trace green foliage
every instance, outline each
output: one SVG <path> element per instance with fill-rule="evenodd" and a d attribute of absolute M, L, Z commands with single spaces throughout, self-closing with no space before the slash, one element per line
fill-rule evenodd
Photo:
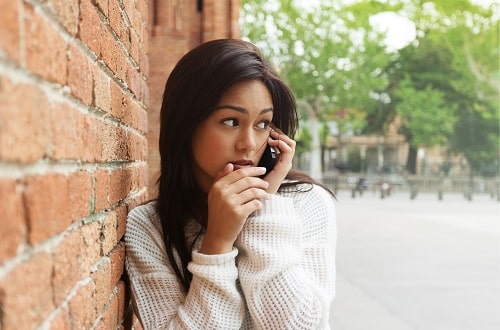
<path fill-rule="evenodd" d="M 301 125 L 299 129 L 299 131 L 295 138 L 295 139 L 297 143 L 296 149 L 296 153 L 299 155 L 309 150 L 310 150 L 312 137 L 308 129 L 303 125 Z"/>
<path fill-rule="evenodd" d="M 381 88 L 387 85 L 386 77 L 382 74 L 389 57 L 384 53 L 384 48 L 380 43 L 380 36 L 372 32 L 368 22 L 368 17 L 362 22 L 353 19 L 353 13 L 347 10 L 337 2 L 321 1 L 316 5 L 306 5 L 300 1 L 277 0 L 265 2 L 248 0 L 243 2 L 242 35 L 262 48 L 264 52 L 276 65 L 280 74 L 291 87 L 298 99 L 309 105 L 299 108 L 305 112 L 305 117 L 314 116 L 322 120 L 335 120 L 341 123 L 340 128 L 360 130 L 365 125 L 366 107 L 375 105 L 375 101 L 371 96 L 371 90 Z"/>
<path fill-rule="evenodd" d="M 402 49 L 388 68 L 391 82 L 387 92 L 391 97 L 391 103 L 385 107 L 385 120 L 398 114 L 402 115 L 403 125 L 400 130 L 413 148 L 429 146 L 437 144 L 448 147 L 451 152 L 465 156 L 474 171 L 479 172 L 487 164 L 498 163 L 499 116 L 498 24 L 498 20 L 492 18 L 492 11 L 483 9 L 465 1 L 428 1 L 425 6 L 416 7 L 412 17 L 420 33 L 416 42 Z"/>
<path fill-rule="evenodd" d="M 399 87 L 395 95 L 401 100 L 396 107 L 396 111 L 400 115 L 402 122 L 402 132 L 406 137 L 408 142 L 415 148 L 422 147 L 430 147 L 441 144 L 446 143 L 446 137 L 452 133 L 455 120 L 454 112 L 454 108 L 448 106 L 444 99 L 442 92 L 433 88 L 430 84 L 421 89 L 417 89 L 414 87 L 410 77 L 407 75 L 400 83 Z"/>
<path fill-rule="evenodd" d="M 322 0 L 311 2 L 287 0 L 242 0 L 242 37 L 257 44 L 271 60 L 295 93 L 303 118 L 314 117 L 323 121 L 335 120 L 339 131 L 338 139 L 342 144 L 342 136 L 353 132 L 382 133 L 397 116 L 403 121 L 400 130 L 413 149 L 438 145 L 447 146 L 451 152 L 464 155 L 475 172 L 490 167 L 484 164 L 498 164 L 499 150 L 499 39 L 498 4 L 485 8 L 475 5 L 469 0 L 386 0 L 332 1 Z M 415 24 L 417 36 L 416 40 L 399 51 L 388 51 L 383 43 L 384 36 L 371 26 L 370 19 L 379 13 L 396 13 L 409 19 Z"/>

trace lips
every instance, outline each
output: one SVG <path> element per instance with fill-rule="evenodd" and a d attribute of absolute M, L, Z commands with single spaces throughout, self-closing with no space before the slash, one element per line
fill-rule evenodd
<path fill-rule="evenodd" d="M 238 160 L 240 161 L 230 162 L 233 164 L 234 168 L 234 170 L 239 170 L 237 169 L 245 168 L 253 166 L 253 161 L 249 160 Z"/>

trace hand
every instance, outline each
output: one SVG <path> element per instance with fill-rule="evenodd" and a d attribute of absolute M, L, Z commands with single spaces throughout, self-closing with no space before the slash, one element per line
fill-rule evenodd
<path fill-rule="evenodd" d="M 273 125 L 268 142 L 269 145 L 279 149 L 278 159 L 272 171 L 265 176 L 263 179 L 269 183 L 269 187 L 267 188 L 267 192 L 274 195 L 278 190 L 281 184 L 292 167 L 293 156 L 295 152 L 296 142 L 285 134 L 279 129 Z"/>
<path fill-rule="evenodd" d="M 246 220 L 251 213 L 262 208 L 262 200 L 269 198 L 266 190 L 270 184 L 257 176 L 265 174 L 265 168 L 257 167 L 253 167 L 245 168 L 234 171 L 234 164 L 227 164 L 218 174 L 208 194 L 208 217 L 207 228 L 200 252 L 206 254 L 220 254 L 230 252 L 237 237 L 244 225 Z"/>

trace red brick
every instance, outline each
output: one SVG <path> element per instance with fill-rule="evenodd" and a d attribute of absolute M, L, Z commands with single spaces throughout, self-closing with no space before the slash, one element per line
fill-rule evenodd
<path fill-rule="evenodd" d="M 29 224 L 29 239 L 30 243 L 34 244 L 50 237 L 66 229 L 70 223 L 80 218 L 90 214 L 91 192 L 91 177 L 89 173 L 85 171 L 72 172 L 69 176 L 57 173 L 53 173 L 37 176 L 26 177 L 25 199 L 27 207 L 27 212 Z"/>
<path fill-rule="evenodd" d="M 25 3 L 25 12 L 26 18 L 24 19 L 26 36 L 25 41 L 25 47 L 26 60 L 29 70 L 49 81 L 65 84 L 66 80 L 67 62 L 67 54 L 66 56 L 67 45 L 59 33 L 45 17 L 40 16 L 39 12 L 35 11 L 32 6 Z"/>
<path fill-rule="evenodd" d="M 146 77 L 150 78 L 150 63 L 148 54 L 147 54 L 145 49 L 146 49 L 144 44 L 140 50 L 139 48 L 139 64 L 141 73 Z"/>
<path fill-rule="evenodd" d="M 115 328 L 118 322 L 118 299 L 116 294 L 112 294 L 109 304 L 104 312 L 104 314 L 102 318 L 97 326 L 97 329 L 101 329 L 105 330 Z"/>
<path fill-rule="evenodd" d="M 126 25 L 125 20 L 122 14 L 122 11 L 120 7 L 120 2 L 116 1 L 112 1 L 108 3 L 109 7 L 109 20 L 111 28 L 113 29 L 118 36 L 120 40 L 127 50 L 129 48 L 130 42 L 129 30 Z"/>
<path fill-rule="evenodd" d="M 91 329 L 93 325 L 97 315 L 95 305 L 94 303 L 95 299 L 95 286 L 92 281 L 88 281 L 87 283 L 78 289 L 74 297 L 72 297 L 69 303 L 69 308 L 72 321 L 72 328 L 77 329 Z"/>
<path fill-rule="evenodd" d="M 7 77 L 0 76 L 0 113 L 0 159 L 7 161 L 26 163 L 33 162 L 45 156 L 51 140 L 50 119 L 49 115 L 50 107 L 46 95 L 34 85 L 24 84 L 13 84 Z"/>
<path fill-rule="evenodd" d="M 95 286 L 95 302 L 96 310 L 99 315 L 103 310 L 104 312 L 105 307 L 109 300 L 112 291 L 111 280 L 111 266 L 109 258 L 106 257 L 101 259 L 97 267 L 96 271 L 91 274 L 91 277 Z"/>
<path fill-rule="evenodd" d="M 135 12 L 135 0 L 134 2 L 130 1 L 124 1 L 123 5 L 124 5 L 123 9 L 126 16 L 127 16 L 129 23 L 130 21 L 131 28 L 134 28 L 135 24 L 134 18 Z"/>
<path fill-rule="evenodd" d="M 3 299 L 2 303 L 3 315 L 2 324 L 5 329 L 35 329 L 38 324 L 46 318 L 55 307 L 53 303 L 51 280 L 52 276 L 52 261 L 50 255 L 46 253 L 38 253 L 30 257 L 30 259 L 18 265 L 0 281 L 0 292 L 3 292 Z"/>
<path fill-rule="evenodd" d="M 147 89 L 147 84 L 143 77 L 135 68 L 131 68 L 131 69 L 128 75 L 129 79 L 127 83 L 130 89 L 133 93 L 136 98 L 141 102 L 145 104 L 147 104 L 146 100 L 146 96 L 145 89 Z"/>
<path fill-rule="evenodd" d="M 106 169 L 103 169 L 95 171 L 94 176 L 94 212 L 97 213 L 102 211 L 110 207 L 109 193 L 110 181 L 110 172 Z"/>
<path fill-rule="evenodd" d="M 110 103 L 111 107 L 111 114 L 116 118 L 123 122 L 128 123 L 124 119 L 127 113 L 131 112 L 130 106 L 131 100 L 129 96 L 125 94 L 119 85 L 115 82 L 113 82 L 110 87 L 110 91 L 111 101 Z"/>
<path fill-rule="evenodd" d="M 52 130 L 52 136 L 56 137 L 52 140 L 51 158 L 55 160 L 63 160 L 67 159 L 74 160 L 78 160 L 84 162 L 91 162 L 100 157 L 101 150 L 100 144 L 97 139 L 97 129 L 99 120 L 91 115 L 84 114 L 68 103 L 53 103 L 50 115 L 50 126 Z"/>
<path fill-rule="evenodd" d="M 81 158 L 80 147 L 79 149 L 80 141 L 77 126 L 77 121 L 79 116 L 79 112 L 67 103 L 54 103 L 52 106 L 52 110 L 50 113 L 50 119 L 52 131 L 52 136 L 57 137 L 52 140 L 52 149 L 51 157 L 56 160 L 69 159 L 77 159 Z"/>
<path fill-rule="evenodd" d="M 137 116 L 137 127 L 136 127 L 140 132 L 147 133 L 148 131 L 148 115 L 144 108 L 141 106 L 137 106 L 136 110 Z M 157 143 L 153 144 L 156 146 Z"/>
<path fill-rule="evenodd" d="M 71 35 L 75 36 L 77 34 L 78 30 L 79 6 L 79 0 L 50 0 L 51 3 L 57 15 L 57 17 L 61 23 Z"/>
<path fill-rule="evenodd" d="M 115 72 L 117 77 L 128 85 L 129 88 L 128 82 L 130 81 L 130 72 L 137 70 L 132 62 L 128 60 L 128 54 L 127 57 L 123 56 L 119 57 L 115 62 L 116 66 Z M 122 52 L 121 48 L 120 47 L 119 51 Z"/>
<path fill-rule="evenodd" d="M 91 209 L 92 197 L 92 180 L 91 173 L 87 171 L 81 170 L 76 172 L 71 173 L 69 180 L 69 199 L 70 219 L 73 221 L 86 217 L 90 214 Z"/>
<path fill-rule="evenodd" d="M 125 233 L 126 227 L 127 214 L 127 210 L 126 205 L 123 204 L 118 206 L 115 210 L 117 219 L 117 225 L 116 232 L 117 240 L 121 240 L 123 237 Z"/>
<path fill-rule="evenodd" d="M 118 309 L 117 313 L 118 317 L 118 322 L 121 323 L 123 322 L 127 305 L 130 299 L 130 297 L 128 294 L 127 286 L 123 280 L 121 280 L 116 284 L 117 290 L 117 294 Z"/>
<path fill-rule="evenodd" d="M 86 116 L 81 116 L 78 118 L 78 122 L 77 126 L 80 139 L 80 145 L 81 151 L 83 148 L 82 159 L 80 159 L 84 162 L 102 161 L 101 153 L 102 155 L 102 138 L 98 135 L 101 131 L 102 121 L 94 117 L 88 115 Z"/>
<path fill-rule="evenodd" d="M 123 241 L 120 241 L 110 253 L 111 265 L 111 286 L 115 286 L 120 279 L 122 275 L 124 270 L 125 252 L 125 246 Z"/>
<path fill-rule="evenodd" d="M 49 325 L 49 329 L 71 329 L 71 319 L 67 307 L 61 307 L 56 313 L 54 317 L 51 320 Z"/>
<path fill-rule="evenodd" d="M 68 66 L 68 84 L 71 89 L 72 94 L 79 99 L 86 105 L 91 105 L 93 96 L 93 84 L 90 60 L 87 55 L 82 52 L 77 46 L 69 46 L 68 57 L 69 61 Z"/>
<path fill-rule="evenodd" d="M 126 152 L 124 145 L 124 137 L 125 133 L 123 128 L 119 127 L 114 124 L 108 123 L 101 123 L 100 139 L 102 143 L 101 161 L 112 162 L 110 161 L 124 160 Z"/>
<path fill-rule="evenodd" d="M 0 50 L 6 53 L 9 58 L 17 62 L 19 61 L 20 53 L 20 38 L 19 15 L 19 4 L 22 2 L 0 1 L 0 32 Z"/>
<path fill-rule="evenodd" d="M 92 0 L 93 4 L 97 5 L 100 10 L 104 15 L 104 16 L 109 17 L 109 11 L 108 6 L 109 8 L 108 0 Z"/>
<path fill-rule="evenodd" d="M 125 167 L 124 170 L 128 172 L 128 176 L 130 177 L 130 183 L 131 181 L 130 187 L 130 191 L 133 192 L 137 191 L 139 188 L 139 177 L 138 168 L 134 166 L 129 166 L 131 167 Z"/>
<path fill-rule="evenodd" d="M 130 36 L 130 46 L 129 51 L 132 58 L 138 66 L 140 63 L 140 57 L 139 53 L 142 46 L 141 41 L 139 37 L 135 31 L 131 31 Z"/>
<path fill-rule="evenodd" d="M 29 239 L 30 243 L 34 244 L 44 240 L 64 230 L 72 222 L 71 213 L 72 212 L 70 198 L 68 179 L 65 175 L 57 173 L 50 173 L 43 175 L 26 177 L 25 200 L 29 224 Z"/>
<path fill-rule="evenodd" d="M 104 27 L 100 31 L 100 38 L 101 48 L 100 46 L 101 53 L 101 57 L 104 62 L 115 74 L 119 79 L 123 80 L 123 76 L 118 72 L 118 67 L 120 67 L 120 63 L 125 55 L 121 50 L 114 36 L 108 28 Z"/>
<path fill-rule="evenodd" d="M 144 109 L 138 102 L 133 99 L 132 95 L 126 93 L 122 90 L 118 84 L 112 82 L 111 87 L 111 114 L 122 122 L 141 131 L 146 132 L 147 130 L 147 124 L 148 120 L 146 111 Z"/>
<path fill-rule="evenodd" d="M 129 132 L 127 137 L 127 141 L 128 159 L 133 160 L 146 160 L 147 156 L 147 141 L 145 137 L 137 134 L 134 132 Z"/>
<path fill-rule="evenodd" d="M 92 267 L 97 263 L 100 258 L 100 226 L 98 222 L 92 222 L 68 233 L 53 251 L 54 269 L 53 277 L 54 293 L 54 297 L 56 304 L 60 304 L 70 292 L 78 281 L 90 275 Z"/>
<path fill-rule="evenodd" d="M 110 197 L 110 201 L 112 205 L 126 198 L 130 191 L 131 185 L 131 181 L 130 174 L 126 171 L 120 168 L 117 168 L 111 172 L 110 183 L 111 190 L 109 195 Z"/>
<path fill-rule="evenodd" d="M 142 22 L 144 26 L 144 24 L 149 21 L 148 15 L 149 11 L 148 4 L 148 0 L 137 0 L 136 3 L 137 12 L 139 15 L 141 21 L 137 21 L 135 22 L 135 26 L 137 26 Z"/>
<path fill-rule="evenodd" d="M 111 82 L 109 77 L 106 73 L 101 70 L 99 66 L 95 65 L 92 68 L 92 74 L 94 82 L 94 91 L 93 89 L 94 97 L 94 105 L 105 112 L 109 113 L 111 109 L 111 99 L 110 84 Z"/>
<path fill-rule="evenodd" d="M 81 246 L 81 239 L 78 231 L 74 231 L 66 235 L 60 244 L 54 249 L 53 253 L 54 271 L 53 275 L 54 297 L 56 305 L 61 304 L 77 282 L 82 278 L 82 274 L 79 263 L 79 258 Z"/>
<path fill-rule="evenodd" d="M 108 256 L 110 252 L 114 249 L 117 243 L 117 238 L 116 233 L 117 223 L 116 212 L 110 212 L 106 214 L 106 215 L 104 220 L 102 224 L 101 233 L 101 245 L 102 255 Z"/>
<path fill-rule="evenodd" d="M 84 43 L 99 57 L 101 56 L 101 31 L 103 28 L 103 24 L 99 16 L 96 8 L 91 0 L 81 0 L 80 3 L 79 34 L 80 40 Z"/>
<path fill-rule="evenodd" d="M 92 270 L 101 257 L 100 232 L 101 227 L 99 222 L 96 221 L 86 224 L 78 229 L 81 235 L 82 242 L 80 246 L 79 263 L 82 274 L 86 275 L 91 273 Z"/>
<path fill-rule="evenodd" d="M 17 254 L 17 250 L 20 244 L 25 242 L 25 236 L 27 231 L 26 227 L 24 206 L 20 189 L 16 180 L 0 179 L 0 196 L 2 196 L 2 201 L 0 205 L 0 218 L 2 222 L 0 229 L 0 265 L 9 258 L 13 257 Z"/>

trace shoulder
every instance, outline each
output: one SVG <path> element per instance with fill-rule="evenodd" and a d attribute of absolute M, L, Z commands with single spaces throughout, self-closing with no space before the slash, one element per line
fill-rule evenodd
<path fill-rule="evenodd" d="M 150 236 L 162 235 L 161 232 L 161 225 L 157 211 L 156 207 L 157 203 L 155 200 L 146 204 L 138 206 L 132 209 L 129 213 L 127 218 L 126 233 L 126 239 L 132 237 L 143 234 Z"/>
<path fill-rule="evenodd" d="M 311 220 L 321 218 L 325 221 L 330 221 L 335 219 L 336 210 L 335 209 L 335 198 L 331 193 L 321 186 L 314 184 L 299 184 L 295 186 L 285 188 L 280 194 L 281 196 L 291 198 L 293 202 L 296 211 L 300 216 L 302 218 Z"/>
<path fill-rule="evenodd" d="M 145 204 L 138 206 L 135 207 L 129 212 L 128 217 L 130 219 L 137 219 L 147 217 L 147 218 L 151 218 L 155 216 L 157 212 L 156 209 L 157 202 L 156 201 L 152 201 Z"/>
<path fill-rule="evenodd" d="M 321 186 L 314 184 L 305 183 L 301 183 L 294 186 L 287 187 L 281 190 L 279 193 L 280 196 L 292 198 L 296 203 L 305 203 L 316 202 L 321 204 L 334 205 L 334 195 Z"/>

